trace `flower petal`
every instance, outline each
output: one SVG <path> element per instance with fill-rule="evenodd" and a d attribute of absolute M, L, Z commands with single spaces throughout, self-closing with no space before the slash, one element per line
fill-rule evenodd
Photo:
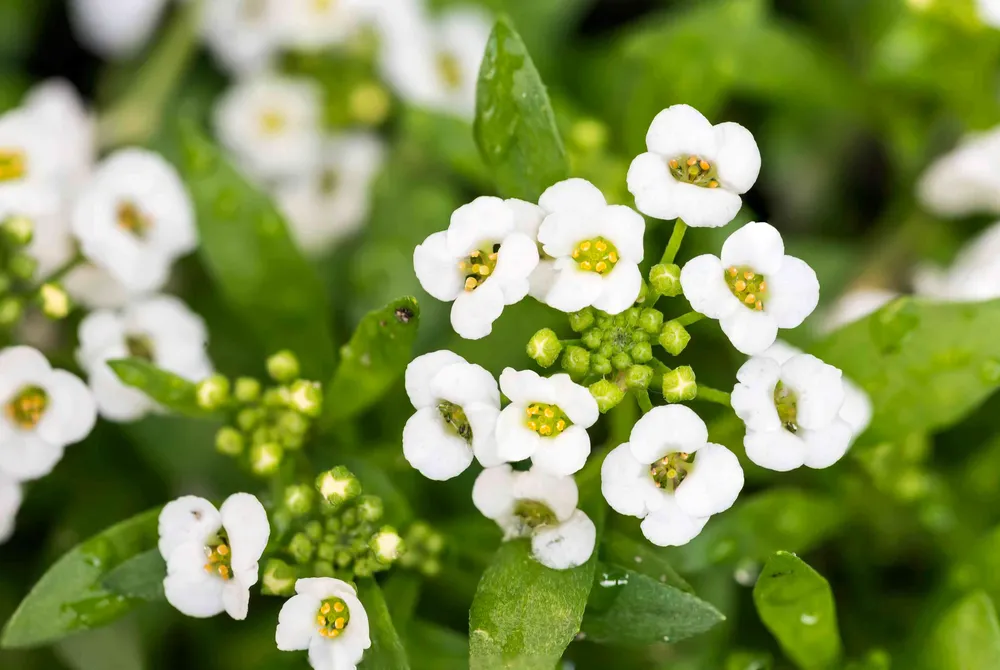
<path fill-rule="evenodd" d="M 525 419 L 526 415 L 523 406 L 512 404 L 502 410 L 498 418 L 496 428 L 497 454 L 506 461 L 515 462 L 532 457 L 539 447 L 543 438 L 537 433 L 531 430 L 526 426 Z"/>
<path fill-rule="evenodd" d="M 679 201 L 676 192 L 680 184 L 669 172 L 665 158 L 655 153 L 645 153 L 638 156 L 632 161 L 627 174 L 627 188 L 635 197 L 636 209 L 650 217 L 666 220 L 676 219 L 679 215 L 677 205 Z"/>
<path fill-rule="evenodd" d="M 553 389 L 558 406 L 569 418 L 573 423 L 587 429 L 596 423 L 600 415 L 597 403 L 593 396 L 587 388 L 572 381 L 568 374 L 558 373 L 548 378 L 548 383 Z"/>
<path fill-rule="evenodd" d="M 607 203 L 603 195 L 599 189 L 587 180 L 580 178 L 571 178 L 552 185 L 543 192 L 539 199 L 539 204 L 547 213 L 567 211 L 574 212 L 590 213 L 605 207 Z"/>
<path fill-rule="evenodd" d="M 517 371 L 512 368 L 505 368 L 501 374 L 499 380 L 500 389 L 511 402 L 522 405 L 526 405 L 537 402 L 548 404 L 558 404 L 558 387 L 532 370 Z"/>
<path fill-rule="evenodd" d="M 673 159 L 693 155 L 711 161 L 717 158 L 718 146 L 717 137 L 712 125 L 699 111 L 686 104 L 677 104 L 661 111 L 654 118 L 647 132 L 646 143 L 648 150 L 661 155 L 668 159 Z"/>
<path fill-rule="evenodd" d="M 505 238 L 498 252 L 497 263 L 494 271 L 488 282 L 498 282 L 503 293 L 506 304 L 513 304 L 521 300 L 527 295 L 529 286 L 528 278 L 537 266 L 539 261 L 538 247 L 535 241 L 522 233 L 515 232 Z"/>
<path fill-rule="evenodd" d="M 708 254 L 693 258 L 685 264 L 681 272 L 680 281 L 683 292 L 694 310 L 710 318 L 720 319 L 741 308 L 740 302 L 730 290 L 724 278 L 724 268 L 719 258 Z"/>
<path fill-rule="evenodd" d="M 695 517 L 703 517 L 722 512 L 730 508 L 736 500 L 744 484 L 744 474 L 737 458 L 728 448 L 717 444 L 710 443 L 699 449 L 696 455 L 693 468 L 675 492 L 675 500 L 684 511 Z"/>
<path fill-rule="evenodd" d="M 204 498 L 189 495 L 181 497 L 166 504 L 158 516 L 159 552 L 166 561 L 178 546 L 191 542 L 204 544 L 206 538 L 218 532 L 222 525 L 221 515 L 212 503 Z"/>
<path fill-rule="evenodd" d="M 499 465 L 506 461 L 499 455 L 496 437 L 496 427 L 500 413 L 498 402 L 496 406 L 480 403 L 472 403 L 464 406 L 464 411 L 472 429 L 472 449 L 476 459 L 484 467 L 491 467 Z"/>
<path fill-rule="evenodd" d="M 645 232 L 645 221 L 643 217 L 631 208 L 623 205 L 609 205 L 602 210 L 600 224 L 602 236 L 610 240 L 617 248 L 621 259 L 636 264 L 642 262 L 644 255 L 643 243 Z"/>
<path fill-rule="evenodd" d="M 725 226 L 735 218 L 741 209 L 742 203 L 740 196 L 724 188 L 708 188 L 674 180 L 674 184 L 670 194 L 679 217 L 692 228 L 713 228 Z"/>
<path fill-rule="evenodd" d="M 226 499 L 220 509 L 220 515 L 227 534 L 232 553 L 232 565 L 235 576 L 248 588 L 257 582 L 257 574 L 258 562 L 267 544 L 270 534 L 270 527 L 265 509 L 256 497 L 248 493 L 236 493 Z"/>
<path fill-rule="evenodd" d="M 526 235 L 532 240 L 536 240 L 539 228 L 546 214 L 545 209 L 533 203 L 514 198 L 510 198 L 505 201 L 507 205 L 512 211 L 515 231 L 516 230 Z"/>
<path fill-rule="evenodd" d="M 624 443 L 611 451 L 604 459 L 601 470 L 601 491 L 610 507 L 620 514 L 643 518 L 649 511 L 647 502 L 654 497 L 663 496 L 663 492 L 654 485 L 649 473 L 649 463 L 639 462 L 632 453 L 629 443 Z"/>
<path fill-rule="evenodd" d="M 553 475 L 536 468 L 530 470 L 513 473 L 513 494 L 517 500 L 530 500 L 545 503 L 561 522 L 566 521 L 577 507 L 579 494 L 577 485 L 574 479 L 568 476 L 562 477 Z"/>
<path fill-rule="evenodd" d="M 20 391 L 22 387 L 31 384 L 41 385 L 42 381 L 47 378 L 52 369 L 48 361 L 42 353 L 35 349 L 27 346 L 15 346 L 0 350 L 0 403 L 6 403 L 10 397 Z"/>
<path fill-rule="evenodd" d="M 708 434 L 706 423 L 691 409 L 683 405 L 657 406 L 638 420 L 631 432 L 629 444 L 633 455 L 637 461 L 648 465 L 670 453 L 679 452 L 695 452 L 707 444 Z"/>
<path fill-rule="evenodd" d="M 52 445 L 35 432 L 22 431 L 12 427 L 0 416 L 0 473 L 5 473 L 15 481 L 27 481 L 37 479 L 49 474 L 62 457 L 64 449 L 62 445 Z"/>
<path fill-rule="evenodd" d="M 747 192 L 756 182 L 761 166 L 761 156 L 757 143 L 749 130 L 737 123 L 728 122 L 719 124 L 714 127 L 718 149 L 716 156 L 716 169 L 722 187 L 739 194 Z"/>
<path fill-rule="evenodd" d="M 453 352 L 446 350 L 440 350 L 419 356 L 411 361 L 407 366 L 405 373 L 405 388 L 412 404 L 417 409 L 436 405 L 439 399 L 433 387 L 432 383 L 438 373 L 450 366 L 458 364 L 467 364 L 466 360 Z"/>
<path fill-rule="evenodd" d="M 591 451 L 591 444 L 589 436 L 583 427 L 573 424 L 557 437 L 540 438 L 537 450 L 531 456 L 533 468 L 558 476 L 570 476 L 583 468 Z"/>
<path fill-rule="evenodd" d="M 844 377 L 844 401 L 838 416 L 850 426 L 855 437 L 863 433 L 868 426 L 873 415 L 873 409 L 871 400 L 865 391 L 848 379 Z"/>
<path fill-rule="evenodd" d="M 803 430 L 799 432 L 806 446 L 804 465 L 811 468 L 820 469 L 830 467 L 841 459 L 849 448 L 854 434 L 849 425 L 844 421 L 837 419 L 821 430 Z"/>
<path fill-rule="evenodd" d="M 819 298 L 819 282 L 813 269 L 803 261 L 795 257 L 785 256 L 778 272 L 767 277 L 768 291 L 764 311 L 770 314 L 780 328 L 794 328 L 800 325 L 816 308 Z"/>
<path fill-rule="evenodd" d="M 237 577 L 226 582 L 222 592 L 222 598 L 225 610 L 229 616 L 235 620 L 245 620 L 247 616 L 248 612 L 250 593 L 249 585 L 244 585 L 240 579 Z"/>
<path fill-rule="evenodd" d="M 761 353 L 771 346 L 777 338 L 777 324 L 767 311 L 759 311 L 741 306 L 730 314 L 720 318 L 720 326 L 735 348 L 742 353 L 749 355 L 753 355 Z"/>
<path fill-rule="evenodd" d="M 780 233 L 770 224 L 762 222 L 750 222 L 732 233 L 722 245 L 721 260 L 724 268 L 747 266 L 756 273 L 765 275 L 769 286 L 772 282 L 772 275 L 781 269 L 784 256 L 784 244 Z"/>
<path fill-rule="evenodd" d="M 63 445 L 73 444 L 82 440 L 91 432 L 96 422 L 97 415 L 96 402 L 86 384 L 73 374 L 62 370 L 53 370 L 49 375 L 46 389 L 49 394 L 49 403 L 42 419 L 37 426 L 38 434 L 49 443 Z"/>
<path fill-rule="evenodd" d="M 462 360 L 460 362 L 444 367 L 431 377 L 431 396 L 436 399 L 443 399 L 461 406 L 477 402 L 493 405 L 499 410 L 500 398 L 497 382 L 490 373 L 479 365 L 470 364 Z"/>
<path fill-rule="evenodd" d="M 472 492 L 472 499 L 475 506 L 485 517 L 495 520 L 511 515 L 515 506 L 514 483 L 514 474 L 509 464 L 485 469 L 479 474 L 474 484 Z"/>
<path fill-rule="evenodd" d="M 801 438 L 783 429 L 766 432 L 748 431 L 744 439 L 744 446 L 748 458 L 760 467 L 781 472 L 789 471 L 802 466 L 805 462 L 807 446 Z"/>
<path fill-rule="evenodd" d="M 403 454 L 409 464 L 427 478 L 438 481 L 450 479 L 464 472 L 473 461 L 473 452 L 466 440 L 449 428 L 436 408 L 422 408 L 408 419 L 404 427 L 402 441 Z"/>
<path fill-rule="evenodd" d="M 431 235 L 414 249 L 413 261 L 415 274 L 422 288 L 434 298 L 447 302 L 455 300 L 463 291 L 464 276 L 458 267 L 459 260 L 448 251 L 448 239 L 446 230 Z"/>
<path fill-rule="evenodd" d="M 682 546 L 689 542 L 701 532 L 710 517 L 694 517 L 686 513 L 671 496 L 664 496 L 665 504 L 661 508 L 647 516 L 640 525 L 642 533 L 649 541 L 658 546 Z"/>
<path fill-rule="evenodd" d="M 451 323 L 456 333 L 466 339 L 476 340 L 488 336 L 492 330 L 492 324 L 502 313 L 505 303 L 504 294 L 500 288 L 488 281 L 471 291 L 464 291 L 456 298 L 451 311 Z"/>
<path fill-rule="evenodd" d="M 204 570 L 206 559 L 204 546 L 196 542 L 188 542 L 177 547 L 167 560 L 167 576 L 164 580 L 164 590 L 167 601 L 175 608 L 187 616 L 198 618 L 207 618 L 225 611 L 223 592 L 226 582 L 219 576 Z"/>
<path fill-rule="evenodd" d="M 637 265 L 623 261 L 618 263 L 610 273 L 602 277 L 601 284 L 601 293 L 592 303 L 595 308 L 613 315 L 619 314 L 633 305 L 636 301 L 642 288 L 642 275 Z"/>
<path fill-rule="evenodd" d="M 844 387 L 840 370 L 809 354 L 801 354 L 788 360 L 781 368 L 781 379 L 796 393 L 796 421 L 799 426 L 806 429 L 822 429 L 838 416 L 844 401 Z"/>
<path fill-rule="evenodd" d="M 568 313 L 578 311 L 593 304 L 601 295 L 603 288 L 603 281 L 600 275 L 594 272 L 578 270 L 575 262 L 561 263 L 562 259 L 558 259 L 555 265 L 556 275 L 553 283 L 545 297 L 548 305 L 558 310 Z"/>
<path fill-rule="evenodd" d="M 532 537 L 532 554 L 535 559 L 547 567 L 557 570 L 563 570 L 576 567 L 588 561 L 594 551 L 596 540 L 596 527 L 587 515 L 579 510 L 575 510 L 568 520 L 556 526 L 546 526 L 537 530 Z"/>
<path fill-rule="evenodd" d="M 278 649 L 284 651 L 297 651 L 307 649 L 311 640 L 317 632 L 315 623 L 322 601 L 310 595 L 295 595 L 284 603 L 279 613 L 275 638 Z"/>
<path fill-rule="evenodd" d="M 448 253 L 454 258 L 463 258 L 474 250 L 482 250 L 500 242 L 514 231 L 514 219 L 512 210 L 499 198 L 492 196 L 480 196 L 471 202 L 458 208 L 453 212 L 447 234 L 447 243 Z"/>

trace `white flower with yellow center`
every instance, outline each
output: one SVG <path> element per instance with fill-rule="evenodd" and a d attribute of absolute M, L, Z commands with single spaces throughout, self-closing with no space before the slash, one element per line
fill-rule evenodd
<path fill-rule="evenodd" d="M 354 670 L 361 661 L 365 651 L 371 647 L 370 630 L 367 614 L 354 589 L 350 584 L 335 578 L 309 578 L 297 580 L 295 586 L 296 595 L 284 603 L 279 614 L 275 638 L 278 649 L 284 651 L 308 650 L 309 663 L 314 670 Z"/>
<path fill-rule="evenodd" d="M 258 582 L 258 562 L 267 544 L 270 530 L 266 512 L 257 498 L 249 493 L 236 493 L 228 497 L 219 510 L 208 500 L 194 496 L 184 496 L 167 504 L 160 513 L 158 550 L 168 566 L 163 585 L 167 601 L 186 616 L 205 618 L 225 612 L 234 619 L 241 620 L 246 618 L 251 587 Z"/>
<path fill-rule="evenodd" d="M 69 4 L 69 15 L 76 37 L 89 49 L 100 56 L 109 59 L 123 59 L 137 54 L 152 36 L 167 5 L 167 0 L 72 0 Z"/>
<path fill-rule="evenodd" d="M 642 519 L 641 530 L 649 541 L 659 546 L 679 546 L 687 543 L 700 533 L 710 516 L 724 511 L 733 505 L 744 485 L 744 474 L 736 456 L 724 446 L 707 442 L 708 432 L 704 421 L 691 409 L 682 405 L 655 407 L 640 419 L 633 428 L 628 442 L 617 447 L 605 458 L 601 469 L 602 492 L 609 505 L 618 513 Z"/>
<path fill-rule="evenodd" d="M 561 311 L 572 313 L 590 305 L 611 314 L 618 314 L 633 305 L 641 289 L 642 276 L 637 265 L 643 260 L 644 219 L 632 209 L 618 205 L 608 205 L 600 191 L 588 181 L 573 177 L 549 187 L 539 199 L 539 206 L 548 213 L 538 229 L 538 240 L 545 254 L 553 258 L 551 284 L 544 296 L 544 302 Z"/>
<path fill-rule="evenodd" d="M 666 220 L 680 218 L 691 227 L 721 227 L 732 221 L 741 208 L 741 196 L 755 184 L 761 165 L 761 155 L 752 134 L 744 127 L 735 123 L 722 123 L 714 126 L 698 111 L 688 105 L 678 104 L 662 111 L 654 118 L 646 136 L 647 152 L 636 157 L 630 166 L 627 177 L 628 190 L 635 196 L 637 210 L 649 216 Z"/>
<path fill-rule="evenodd" d="M 518 302 L 527 295 L 529 284 L 528 279 L 538 263 L 538 251 L 535 241 L 522 232 L 518 220 L 524 210 L 496 197 L 482 196 L 453 212 L 448 230 L 432 234 L 414 250 L 414 270 L 423 289 L 436 299 L 452 303 L 451 322 L 456 333 L 467 339 L 480 339 L 492 332 L 492 324 L 502 313 L 504 306 Z"/>
<path fill-rule="evenodd" d="M 943 268 L 927 263 L 917 266 L 914 277 L 915 294 L 946 302 L 977 302 L 1000 297 L 1000 223 L 996 223 L 986 229 L 964 245 L 948 268 Z"/>
<path fill-rule="evenodd" d="M 574 383 L 567 374 L 557 374 L 545 378 L 532 371 L 517 371 L 507 367 L 500 376 L 500 388 L 511 403 L 500 413 L 496 431 L 498 455 L 505 461 L 512 462 L 531 458 L 534 469 L 561 476 L 575 473 L 583 467 L 592 448 L 587 429 L 597 422 L 600 413 L 597 402 L 586 387 Z"/>
<path fill-rule="evenodd" d="M 281 42 L 283 46 L 300 50 L 318 50 L 342 44 L 358 33 L 371 0 L 284 0 L 282 10 Z"/>
<path fill-rule="evenodd" d="M 166 284 L 173 261 L 195 249 L 197 242 L 193 205 L 186 187 L 173 167 L 158 154 L 143 149 L 124 149 L 110 155 L 99 164 L 77 199 L 72 213 L 71 228 L 80 244 L 81 251 L 92 263 L 104 269 L 133 294 L 150 293 Z"/>
<path fill-rule="evenodd" d="M 182 302 L 171 296 L 155 296 L 130 304 L 121 311 L 99 310 L 91 312 L 81 323 L 79 329 L 79 347 L 75 355 L 81 367 L 88 374 L 89 383 L 101 415 L 109 420 L 123 422 L 137 420 L 157 406 L 143 393 L 122 383 L 105 361 L 128 358 L 139 358 L 193 382 L 199 382 L 212 374 L 212 366 L 205 351 L 207 332 L 203 321 Z"/>
<path fill-rule="evenodd" d="M 707 254 L 691 259 L 682 270 L 680 280 L 683 292 L 694 310 L 710 318 L 718 319 L 724 332 L 738 351 L 750 355 L 764 351 L 776 340 L 778 328 L 796 328 L 810 315 L 818 304 L 819 284 L 814 271 L 802 260 L 784 254 L 783 240 L 777 230 L 767 223 L 750 222 L 730 235 L 722 247 L 721 258 Z"/>
<path fill-rule="evenodd" d="M 230 73 L 243 76 L 264 70 L 271 66 L 284 34 L 283 26 L 284 0 L 209 0 L 203 9 L 202 32 L 208 49 L 221 67 Z"/>
<path fill-rule="evenodd" d="M 21 107 L 0 115 L 0 202 L 5 200 L 10 192 L 29 186 L 42 188 L 54 192 L 57 198 L 61 192 L 64 163 L 64 157 L 59 135 L 50 126 L 45 117 L 26 107 Z"/>
<path fill-rule="evenodd" d="M 0 473 L 0 546 L 12 536 L 15 528 L 16 517 L 21 504 L 23 495 L 20 484 Z"/>
<path fill-rule="evenodd" d="M 30 347 L 16 346 L 0 350 L 0 475 L 19 481 L 33 480 L 48 474 L 61 458 L 66 446 L 83 440 L 93 429 L 96 419 L 95 401 L 85 384 L 77 377 L 66 371 L 53 369 L 43 354 Z"/>
<path fill-rule="evenodd" d="M 486 468 L 504 462 L 497 454 L 495 431 L 500 409 L 500 397 L 497 383 L 489 372 L 449 351 L 442 350 L 417 357 L 406 367 L 405 384 L 410 400 L 417 412 L 407 420 L 403 433 L 403 453 L 408 462 L 426 477 L 436 480 L 447 480 L 464 472 L 475 458 Z"/>
<path fill-rule="evenodd" d="M 526 537 L 531 537 L 532 554 L 535 560 L 552 569 L 562 570 L 580 566 L 593 555 L 596 539 L 596 529 L 590 518 L 578 508 L 578 489 L 573 477 L 552 475 L 535 467 L 527 471 L 514 471 L 509 464 L 485 469 L 477 478 L 472 493 L 474 504 L 483 515 L 495 521 L 504 532 L 504 540 Z"/>
<path fill-rule="evenodd" d="M 988 131 L 968 136 L 953 150 L 933 162 L 919 179 L 917 186 L 917 196 L 922 205 L 935 215 L 947 217 L 962 217 L 974 214 L 1000 214 L 1000 125 Z"/>

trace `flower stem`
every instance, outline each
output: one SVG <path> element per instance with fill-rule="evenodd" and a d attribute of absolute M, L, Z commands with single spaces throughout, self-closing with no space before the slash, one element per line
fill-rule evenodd
<path fill-rule="evenodd" d="M 61 281 L 71 272 L 87 260 L 79 250 L 70 259 L 47 276 L 38 282 L 38 285 L 33 293 L 37 294 L 44 285 Z"/>
<path fill-rule="evenodd" d="M 711 388 L 698 383 L 697 386 L 697 394 L 695 399 L 722 405 L 726 407 L 731 407 L 730 397 L 730 393 Z"/>
<path fill-rule="evenodd" d="M 661 264 L 668 264 L 673 263 L 679 250 L 688 226 L 679 217 L 675 222 L 673 230 L 660 261 Z"/>
<path fill-rule="evenodd" d="M 673 322 L 681 326 L 687 326 L 697 322 L 705 318 L 704 315 L 694 311 L 692 311 L 671 320 Z"/>
<path fill-rule="evenodd" d="M 652 410 L 653 406 L 648 391 L 644 390 L 636 390 L 635 395 L 640 408 L 644 414 Z"/>
<path fill-rule="evenodd" d="M 638 408 L 636 404 L 630 401 L 630 397 L 627 394 L 620 404 L 610 411 L 609 416 L 609 443 L 614 446 L 622 443 L 628 441 L 633 426 L 638 418 Z"/>
<path fill-rule="evenodd" d="M 560 344 L 564 346 L 564 347 L 569 346 L 582 346 L 582 339 L 570 339 L 568 340 L 560 340 Z"/>

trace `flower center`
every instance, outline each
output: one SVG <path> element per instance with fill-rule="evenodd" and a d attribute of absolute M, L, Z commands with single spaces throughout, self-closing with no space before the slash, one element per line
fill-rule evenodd
<path fill-rule="evenodd" d="M 465 413 L 461 406 L 455 404 L 447 401 L 441 401 L 437 407 L 445 423 L 458 435 L 470 443 L 473 437 L 471 426 Z"/>
<path fill-rule="evenodd" d="M 315 12 L 320 13 L 325 13 L 332 9 L 335 4 L 335 0 L 312 0 L 312 7 Z"/>
<path fill-rule="evenodd" d="M 767 286 L 764 276 L 754 272 L 751 268 L 744 266 L 738 267 L 732 266 L 724 272 L 725 280 L 731 291 L 746 307 L 760 311 L 764 310 L 764 300 L 766 296 Z"/>
<path fill-rule="evenodd" d="M 779 418 L 785 429 L 794 434 L 798 432 L 797 417 L 797 396 L 794 391 L 786 386 L 779 380 L 775 388 L 773 396 L 775 407 Z"/>
<path fill-rule="evenodd" d="M 696 155 L 686 155 L 667 161 L 672 176 L 679 181 L 707 188 L 719 188 L 719 183 L 715 168 L 710 162 Z"/>
<path fill-rule="evenodd" d="M 526 408 L 527 417 L 526 424 L 529 429 L 544 437 L 555 437 L 562 433 L 566 428 L 572 424 L 567 415 L 556 405 L 550 405 L 542 403 L 533 403 Z"/>
<path fill-rule="evenodd" d="M 320 173 L 319 184 L 320 192 L 325 195 L 330 195 L 336 191 L 340 182 L 340 176 L 337 170 L 330 168 L 326 168 Z"/>
<path fill-rule="evenodd" d="M 210 539 L 208 543 L 205 547 L 207 561 L 204 566 L 205 571 L 214 574 L 216 574 L 224 580 L 228 580 L 232 578 L 231 555 L 231 548 L 228 542 L 228 537 L 224 531 L 220 531 L 216 537 Z"/>
<path fill-rule="evenodd" d="M 119 227 L 140 239 L 144 239 L 152 227 L 153 223 L 151 218 L 145 215 L 133 201 L 123 201 L 118 204 L 116 215 Z"/>
<path fill-rule="evenodd" d="M 463 260 L 459 262 L 458 267 L 466 276 L 464 287 L 466 291 L 472 291 L 485 281 L 493 272 L 496 267 L 500 245 L 494 243 L 488 250 L 474 250 Z"/>
<path fill-rule="evenodd" d="M 442 51 L 437 53 L 437 67 L 440 75 L 446 87 L 451 90 L 456 90 L 462 85 L 462 72 L 460 63 L 453 53 Z"/>
<path fill-rule="evenodd" d="M 266 135 L 276 135 L 283 131 L 287 124 L 287 120 L 285 116 L 282 112 L 271 109 L 262 112 L 260 116 L 260 124 L 262 132 Z"/>
<path fill-rule="evenodd" d="M 521 499 L 516 502 L 514 512 L 515 516 L 519 518 L 527 527 L 534 529 L 542 526 L 555 524 L 558 520 L 556 515 L 546 504 L 539 501 L 527 499 Z"/>
<path fill-rule="evenodd" d="M 323 601 L 317 613 L 316 623 L 319 627 L 319 634 L 326 638 L 335 638 L 341 635 L 349 623 L 350 619 L 350 611 L 345 601 L 337 597 L 332 597 Z"/>
<path fill-rule="evenodd" d="M 5 405 L 4 412 L 8 419 L 22 430 L 31 430 L 39 423 L 48 405 L 48 396 L 45 390 L 37 386 L 25 386 Z"/>
<path fill-rule="evenodd" d="M 578 267 L 584 271 L 592 271 L 602 275 L 611 271 L 619 260 L 618 250 L 613 243 L 602 237 L 581 241 L 572 252 L 572 257 L 578 263 Z"/>
<path fill-rule="evenodd" d="M 650 464 L 650 474 L 656 486 L 669 492 L 673 492 L 682 483 L 693 467 L 694 454 L 685 452 L 674 452 Z"/>
<path fill-rule="evenodd" d="M 18 149 L 6 149 L 0 149 L 0 182 L 12 181 L 22 179 L 26 174 L 27 170 L 25 153 Z"/>
<path fill-rule="evenodd" d="M 131 333 L 125 335 L 125 343 L 130 357 L 140 359 L 149 362 L 153 362 L 155 354 L 155 349 L 151 338 L 146 335 L 137 333 Z"/>

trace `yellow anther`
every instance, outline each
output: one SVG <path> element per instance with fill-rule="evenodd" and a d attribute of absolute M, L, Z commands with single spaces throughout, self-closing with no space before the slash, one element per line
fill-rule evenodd
<path fill-rule="evenodd" d="M 498 257 L 498 253 L 494 252 L 494 253 L 489 254 L 488 259 L 491 261 L 496 261 Z"/>
<path fill-rule="evenodd" d="M 585 261 L 581 263 L 580 264 L 580 268 L 585 271 L 590 271 L 592 268 L 591 264 L 589 261 Z"/>
<path fill-rule="evenodd" d="M 470 291 L 474 290 L 477 286 L 478 282 L 474 277 L 468 277 L 465 282 L 464 287 L 466 291 Z"/>
<path fill-rule="evenodd" d="M 607 268 L 607 264 L 603 261 L 598 261 L 595 266 L 595 271 L 599 273 L 603 273 Z"/>
<path fill-rule="evenodd" d="M 759 290 L 762 292 L 766 291 L 766 282 L 762 280 L 759 286 Z"/>
<path fill-rule="evenodd" d="M 321 615 L 317 615 L 317 623 L 322 626 L 326 626 L 326 619 L 325 617 Z"/>
<path fill-rule="evenodd" d="M 748 305 L 753 305 L 756 301 L 756 296 L 752 293 L 746 296 L 744 300 Z"/>
<path fill-rule="evenodd" d="M 549 407 L 545 409 L 543 413 L 546 418 L 552 418 L 556 415 L 555 414 L 551 407 Z"/>
<path fill-rule="evenodd" d="M 528 416 L 532 416 L 538 412 L 538 408 L 534 405 L 532 405 L 527 407 L 526 412 Z"/>
<path fill-rule="evenodd" d="M 762 302 L 758 301 L 755 306 L 755 310 L 761 311 L 763 310 L 764 306 Z"/>
<path fill-rule="evenodd" d="M 573 250 L 572 255 L 573 259 L 579 258 L 581 252 L 580 252 L 579 248 Z"/>
<path fill-rule="evenodd" d="M 579 245 L 579 249 L 585 252 L 590 250 L 591 246 L 591 242 L 589 241 L 585 241 Z"/>
<path fill-rule="evenodd" d="M 566 425 L 565 421 L 560 419 L 561 420 L 557 421 L 556 426 L 557 430 L 561 431 L 565 429 Z"/>
<path fill-rule="evenodd" d="M 551 434 L 552 430 L 551 426 L 547 425 L 543 425 L 538 431 L 542 436 Z"/>
<path fill-rule="evenodd" d="M 344 611 L 345 607 L 344 603 L 340 602 L 336 602 L 333 608 L 335 612 L 339 613 Z"/>
<path fill-rule="evenodd" d="M 668 163 L 670 168 L 673 169 L 677 169 L 679 166 L 679 162 L 675 159 L 671 159 Z"/>
<path fill-rule="evenodd" d="M 329 603 L 323 603 L 323 604 L 320 609 L 320 614 L 325 615 L 329 613 L 331 609 L 331 607 Z"/>
<path fill-rule="evenodd" d="M 490 266 L 483 265 L 482 266 L 478 266 L 479 268 L 478 272 L 481 276 L 485 277 L 489 275 L 491 271 L 489 267 Z"/>
<path fill-rule="evenodd" d="M 482 253 L 478 250 L 474 250 L 469 254 L 470 258 L 478 258 L 481 254 Z"/>
<path fill-rule="evenodd" d="M 604 241 L 599 241 L 595 243 L 595 247 L 599 252 L 603 252 L 607 250 L 607 245 Z"/>
<path fill-rule="evenodd" d="M 708 187 L 712 189 L 718 188 L 719 186 L 719 182 L 713 179 L 709 182 Z"/>
<path fill-rule="evenodd" d="M 216 552 L 221 556 L 226 556 L 229 552 L 229 547 L 224 544 L 217 546 Z"/>
<path fill-rule="evenodd" d="M 482 265 L 481 267 L 479 264 L 473 264 L 471 269 L 473 273 L 478 274 L 479 274 L 481 270 Z"/>
<path fill-rule="evenodd" d="M 528 425 L 529 429 L 533 431 L 537 430 L 537 423 L 533 421 L 529 421 L 527 425 Z"/>
<path fill-rule="evenodd" d="M 330 631 L 329 630 L 328 637 L 333 638 L 335 638 L 339 636 L 341 631 L 335 629 Z"/>
<path fill-rule="evenodd" d="M 334 625 L 337 630 L 339 630 L 343 629 L 346 623 L 345 619 L 342 617 L 340 617 L 335 620 Z"/>
<path fill-rule="evenodd" d="M 458 265 L 458 268 L 461 270 L 465 270 L 467 266 L 468 265 L 464 262 L 466 261 L 460 261 Z"/>
<path fill-rule="evenodd" d="M 225 579 L 229 579 L 230 575 L 229 574 L 229 568 L 225 565 L 220 565 L 218 568 L 219 574 Z"/>
<path fill-rule="evenodd" d="M 702 171 L 707 171 L 710 169 L 710 165 L 707 161 L 703 160 L 702 159 L 699 163 L 699 167 L 700 167 Z"/>
<path fill-rule="evenodd" d="M 695 157 L 693 156 L 688 159 L 687 163 L 688 167 L 695 166 L 698 161 L 699 160 Z"/>
<path fill-rule="evenodd" d="M 744 278 L 749 281 L 750 280 L 755 279 L 753 278 L 757 275 L 752 271 L 746 271 L 744 274 Z"/>
<path fill-rule="evenodd" d="M 207 572 L 213 572 L 214 570 L 214 566 L 210 563 L 206 563 L 204 566 L 204 570 Z"/>
<path fill-rule="evenodd" d="M 737 276 L 738 271 L 737 270 L 735 266 L 728 268 L 728 273 L 733 277 Z"/>
<path fill-rule="evenodd" d="M 734 287 L 736 291 L 741 292 L 746 289 L 746 282 L 742 280 L 735 281 Z"/>

